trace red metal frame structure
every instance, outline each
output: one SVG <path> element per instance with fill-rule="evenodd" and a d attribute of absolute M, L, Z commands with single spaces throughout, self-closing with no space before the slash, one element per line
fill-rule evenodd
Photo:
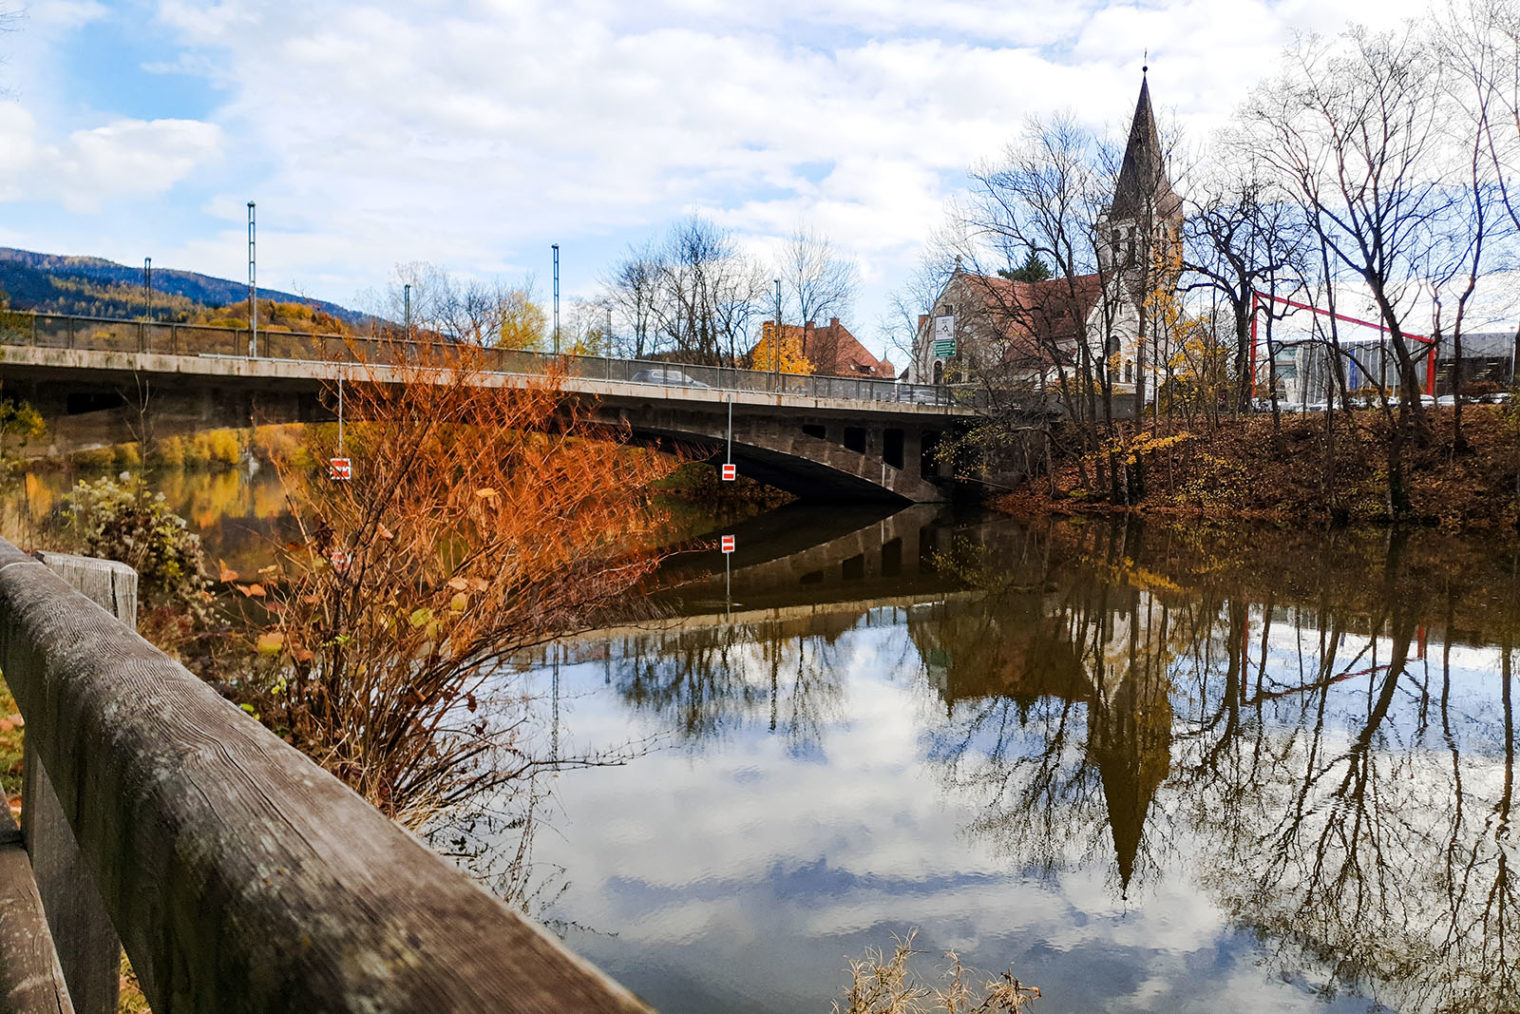
<path fill-rule="evenodd" d="M 1262 299 L 1266 300 L 1365 327 L 1369 327 L 1386 334 L 1390 329 L 1385 326 L 1337 313 L 1283 297 L 1259 292 L 1253 289 L 1251 316 L 1251 397 L 1256 398 L 1257 386 L 1258 313 Z M 1404 337 L 1424 343 L 1427 347 L 1425 393 L 1433 396 L 1435 392 L 1436 366 L 1436 341 L 1430 337 L 1405 332 Z"/>

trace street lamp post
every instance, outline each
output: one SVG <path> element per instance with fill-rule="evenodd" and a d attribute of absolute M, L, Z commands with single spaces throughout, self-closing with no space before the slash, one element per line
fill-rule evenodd
<path fill-rule="evenodd" d="M 152 266 L 151 257 L 146 257 L 144 263 L 144 283 L 145 316 L 148 320 L 152 321 L 152 289 L 151 276 Z"/>
<path fill-rule="evenodd" d="M 773 338 L 773 371 L 779 387 L 780 361 L 780 353 L 782 330 L 782 299 L 780 278 L 774 280 L 776 295 L 776 305 L 775 324 Z"/>
<path fill-rule="evenodd" d="M 247 204 L 248 216 L 248 264 L 250 319 L 251 330 L 249 352 L 250 357 L 258 357 L 258 344 L 256 278 L 255 206 L 255 202 L 249 200 Z"/>

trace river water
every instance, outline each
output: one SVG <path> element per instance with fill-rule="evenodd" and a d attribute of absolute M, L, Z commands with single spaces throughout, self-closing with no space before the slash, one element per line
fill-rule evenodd
<path fill-rule="evenodd" d="M 991 972 L 1007 968 L 1044 991 L 1036 1011 L 1519 1011 L 1514 830 L 1514 659 L 1520 613 L 1516 550 L 1422 533 L 1406 538 L 1064 523 L 1032 531 L 1006 519 L 957 518 L 920 507 L 886 517 L 796 508 L 742 526 L 728 571 L 716 556 L 683 561 L 685 585 L 665 595 L 672 620 L 585 638 L 553 650 L 534 671 L 563 757 L 645 742 L 650 749 L 624 765 L 559 772 L 536 858 L 563 871 L 562 891 L 545 910 L 573 946 L 664 1011 L 822 1012 L 847 981 L 846 959 L 914 930 L 926 974 L 944 949 Z"/>
<path fill-rule="evenodd" d="M 1520 555 L 1514 545 L 1487 539 L 1066 522 L 1029 528 L 1003 518 L 918 507 L 895 513 L 798 505 L 734 525 L 738 552 L 678 555 L 649 592 L 662 618 L 579 638 L 529 659 L 524 677 L 540 706 L 541 750 L 563 758 L 622 754 L 626 764 L 565 768 L 546 777 L 534 852 L 538 912 L 579 951 L 665 1012 L 822 1012 L 847 983 L 846 959 L 913 931 L 925 975 L 945 949 L 992 973 L 1008 967 L 1044 992 L 1034 1011 L 1520 1011 L 1514 802 L 1516 645 L 1520 643 Z M 272 478 L 185 474 L 158 480 L 167 498 L 204 536 L 210 557 L 250 572 L 270 557 L 283 502 Z M 67 481 L 34 476 L 14 512 L 40 518 Z"/>

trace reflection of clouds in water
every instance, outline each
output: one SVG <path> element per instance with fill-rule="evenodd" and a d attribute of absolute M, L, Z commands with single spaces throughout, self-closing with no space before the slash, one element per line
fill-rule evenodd
<path fill-rule="evenodd" d="M 1224 1003 L 1244 1009 L 1325 1009 L 1298 984 L 1270 982 L 1253 965 L 1253 950 L 1230 929 L 1223 914 L 1181 876 L 1160 877 L 1127 903 L 1117 900 L 1103 861 L 1065 870 L 1049 881 L 1019 876 L 1003 856 L 963 831 L 980 815 L 976 798 L 942 793 L 941 775 L 925 751 L 948 721 L 942 701 L 920 678 L 905 626 L 854 629 L 836 642 L 834 677 L 842 693 L 838 715 L 820 730 L 827 767 L 799 758 L 759 720 L 747 722 L 716 742 L 662 750 L 621 768 L 560 775 L 556 791 L 564 815 L 551 852 L 569 871 L 570 888 L 556 914 L 616 935 L 612 938 L 572 935 L 571 943 L 666 1009 L 703 1009 L 698 997 L 727 997 L 720 1005 L 740 1009 L 746 996 L 767 998 L 763 1009 L 822 1010 L 841 981 L 844 955 L 889 942 L 890 932 L 920 926 L 922 948 L 959 947 L 974 964 L 999 967 L 1015 959 L 1019 974 L 1051 992 L 1040 1009 L 1205 1010 Z M 658 729 L 657 714 L 634 711 L 603 688 L 599 665 L 562 669 L 566 686 L 599 687 L 574 705 L 577 743 L 611 743 Z M 769 690 L 769 668 L 762 652 L 731 655 L 745 682 Z M 1038 737 L 1028 737 L 1016 749 L 1038 750 Z"/>

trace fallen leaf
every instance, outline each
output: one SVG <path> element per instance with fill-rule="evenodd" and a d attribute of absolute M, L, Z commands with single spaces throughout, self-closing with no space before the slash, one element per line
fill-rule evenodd
<path fill-rule="evenodd" d="M 464 591 L 469 589 L 469 583 L 465 578 L 456 577 L 451 579 L 447 583 L 448 587 L 456 591 Z"/>
<path fill-rule="evenodd" d="M 475 494 L 478 498 L 487 499 L 493 498 L 497 496 L 497 491 L 492 488 L 483 488 L 477 490 Z"/>
<path fill-rule="evenodd" d="M 283 633 L 277 632 L 269 632 L 262 635 L 257 639 L 256 648 L 260 654 L 275 655 L 281 651 L 284 643 Z"/>

